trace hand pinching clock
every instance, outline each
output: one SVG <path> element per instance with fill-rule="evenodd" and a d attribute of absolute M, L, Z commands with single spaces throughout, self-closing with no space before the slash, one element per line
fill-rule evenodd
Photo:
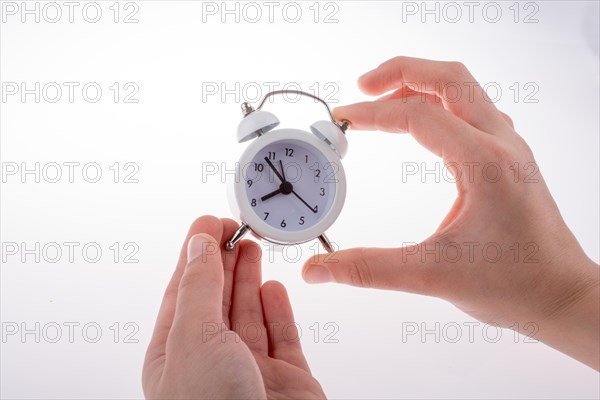
<path fill-rule="evenodd" d="M 237 136 L 239 143 L 254 139 L 241 156 L 233 187 L 234 198 L 230 200 L 237 216 L 241 221 L 240 227 L 226 245 L 226 249 L 233 249 L 235 245 L 249 231 L 259 238 L 280 244 L 295 244 L 318 239 L 329 253 L 334 250 L 325 232 L 336 220 L 342 209 L 346 192 L 346 180 L 341 161 L 347 150 L 347 141 L 344 133 L 348 126 L 348 121 L 336 122 L 326 102 L 308 93 L 293 91 L 298 94 L 310 97 L 324 104 L 330 116 L 330 121 L 319 121 L 310 126 L 311 132 L 295 129 L 274 129 L 280 122 L 273 114 L 261 109 L 268 97 L 290 91 L 273 91 L 265 96 L 256 110 L 247 103 L 243 103 L 244 118 L 239 125 Z"/>

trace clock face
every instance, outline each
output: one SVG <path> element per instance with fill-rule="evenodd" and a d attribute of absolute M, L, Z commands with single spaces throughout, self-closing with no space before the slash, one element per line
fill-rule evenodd
<path fill-rule="evenodd" d="M 307 142 L 291 139 L 284 139 L 267 145 L 257 152 L 248 165 L 243 166 L 247 202 L 258 217 L 273 228 L 288 232 L 305 230 L 315 225 L 329 212 L 335 197 L 340 166 L 331 162 L 315 147 Z"/>

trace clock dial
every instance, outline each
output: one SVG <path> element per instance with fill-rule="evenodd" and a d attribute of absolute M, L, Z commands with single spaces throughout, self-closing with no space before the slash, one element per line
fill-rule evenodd
<path fill-rule="evenodd" d="M 255 155 L 250 163 L 243 168 L 247 200 L 255 214 L 272 227 L 286 231 L 300 231 L 313 226 L 325 216 L 331 208 L 336 192 L 337 176 L 340 166 L 331 162 L 316 148 L 310 144 L 299 140 L 281 140 L 265 146 Z"/>

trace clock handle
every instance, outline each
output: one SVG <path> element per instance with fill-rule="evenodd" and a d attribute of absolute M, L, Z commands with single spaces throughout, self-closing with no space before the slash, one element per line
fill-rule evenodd
<path fill-rule="evenodd" d="M 319 236 L 318 235 L 318 239 L 324 248 L 328 253 L 332 253 L 335 251 L 330 241 L 327 236 L 324 233 Z"/>
<path fill-rule="evenodd" d="M 249 230 L 249 226 L 244 223 L 243 222 L 228 242 L 226 242 L 225 248 L 228 250 L 233 250 L 235 246 L 244 236 Z"/>

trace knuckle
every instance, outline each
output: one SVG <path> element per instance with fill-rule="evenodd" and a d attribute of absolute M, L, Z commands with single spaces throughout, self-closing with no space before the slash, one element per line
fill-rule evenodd
<path fill-rule="evenodd" d="M 502 113 L 503 116 L 506 121 L 510 126 L 514 128 L 514 122 L 512 118 L 507 114 L 506 113 Z"/>
<path fill-rule="evenodd" d="M 190 266 L 188 265 L 179 283 L 178 290 L 180 292 L 188 292 L 193 293 L 201 287 L 207 286 L 216 286 L 223 285 L 223 275 L 205 274 L 203 270 L 202 265 L 198 266 Z M 194 262 L 200 262 L 199 260 Z"/>
<path fill-rule="evenodd" d="M 530 161 L 534 159 L 533 151 L 532 150 L 528 143 L 526 142 L 524 138 L 517 134 L 516 136 L 515 143 L 519 149 L 524 155 L 526 159 Z"/>
<path fill-rule="evenodd" d="M 375 125 L 376 129 L 402 133 L 410 131 L 411 122 L 417 117 L 422 110 L 422 107 L 427 107 L 427 103 L 419 103 L 417 98 L 412 98 L 408 99 L 400 100 L 398 104 L 392 107 L 387 107 L 381 110 L 381 112 L 377 117 Z"/>
<path fill-rule="evenodd" d="M 369 288 L 373 286 L 373 278 L 371 269 L 368 263 L 365 258 L 361 256 L 353 260 L 349 265 L 347 272 L 349 283 L 354 286 L 358 287 Z"/>
<path fill-rule="evenodd" d="M 406 56 L 396 56 L 394 57 L 388 61 L 390 64 L 397 65 L 402 64 L 406 62 L 407 58 Z"/>
<path fill-rule="evenodd" d="M 498 140 L 493 140 L 489 147 L 489 159 L 501 165 L 509 165 L 516 161 L 515 158 L 513 149 L 510 146 L 503 142 Z"/>
<path fill-rule="evenodd" d="M 448 62 L 446 66 L 449 73 L 449 75 L 451 79 L 450 80 L 456 79 L 465 78 L 470 76 L 470 73 L 467 67 L 461 62 L 455 61 L 450 61 L 452 62 Z"/>
<path fill-rule="evenodd" d="M 197 279 L 194 272 L 190 272 L 186 271 L 182 277 L 180 281 L 178 290 L 181 294 L 189 290 L 194 290 L 193 287 L 196 283 Z"/>

